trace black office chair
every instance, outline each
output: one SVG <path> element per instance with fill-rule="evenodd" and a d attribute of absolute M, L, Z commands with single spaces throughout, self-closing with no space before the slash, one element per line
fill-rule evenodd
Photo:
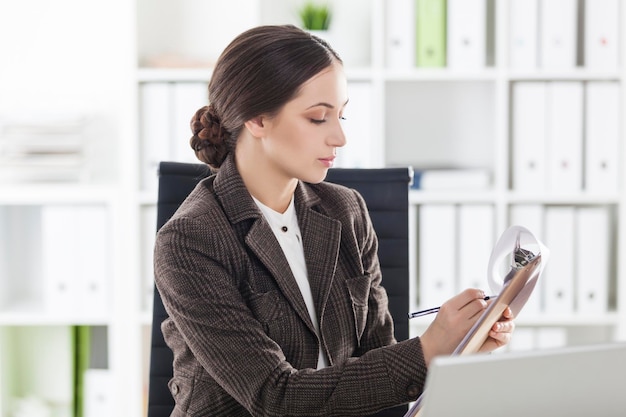
<path fill-rule="evenodd" d="M 358 190 L 366 201 L 379 241 L 379 257 L 383 279 L 382 283 L 388 294 L 390 311 L 395 323 L 395 336 L 397 340 L 406 340 L 409 335 L 408 313 L 409 297 L 409 264 L 408 193 L 409 185 L 412 180 L 412 170 L 408 168 L 356 169 L 343 169 L 338 168 L 329 170 L 326 181 L 341 184 Z M 174 356 L 165 343 L 160 326 L 168 316 L 158 292 L 155 287 L 154 295 L 151 352 L 149 378 L 148 417 L 169 417 L 174 407 L 174 401 L 166 383 L 173 377 L 172 361 Z M 170 218 L 199 181 L 211 174 L 208 168 L 205 164 L 195 164 L 171 162 L 162 162 L 159 167 L 159 184 L 157 208 L 157 231 Z M 375 417 L 396 417 L 403 416 L 407 410 L 407 406 L 400 406 L 377 413 Z"/>

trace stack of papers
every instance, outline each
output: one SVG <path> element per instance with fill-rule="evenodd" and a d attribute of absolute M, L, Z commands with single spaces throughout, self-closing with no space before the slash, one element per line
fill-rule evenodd
<path fill-rule="evenodd" d="M 87 132 L 88 123 L 87 117 L 78 115 L 61 115 L 39 118 L 22 118 L 0 119 L 0 182 L 63 182 L 84 180 L 86 176 Z"/>

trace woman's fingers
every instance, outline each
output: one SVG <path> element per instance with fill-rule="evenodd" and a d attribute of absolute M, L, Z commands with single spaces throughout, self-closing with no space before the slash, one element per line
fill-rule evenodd
<path fill-rule="evenodd" d="M 501 319 L 493 325 L 488 335 L 489 337 L 485 342 L 479 351 L 486 352 L 494 350 L 507 344 L 511 341 L 512 334 L 515 329 L 515 324 L 513 320 L 514 317 L 512 311 L 507 307 L 504 312 Z"/>

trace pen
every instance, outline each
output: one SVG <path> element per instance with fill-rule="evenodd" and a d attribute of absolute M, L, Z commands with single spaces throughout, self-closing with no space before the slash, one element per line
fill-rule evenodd
<path fill-rule="evenodd" d="M 409 314 L 409 319 L 415 318 L 431 314 L 436 313 L 440 310 L 440 307 L 434 307 L 432 308 L 431 308 L 419 311 L 413 312 Z M 491 296 L 485 296 L 483 299 L 486 301 L 490 299 L 497 298 L 496 294 Z"/>

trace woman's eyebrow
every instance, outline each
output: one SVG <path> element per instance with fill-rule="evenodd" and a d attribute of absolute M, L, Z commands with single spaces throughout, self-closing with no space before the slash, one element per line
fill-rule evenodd
<path fill-rule="evenodd" d="M 324 102 L 320 102 L 318 103 L 317 103 L 308 107 L 307 110 L 311 108 L 312 108 L 320 106 L 326 107 L 330 109 L 334 109 L 335 108 L 332 104 Z M 348 104 L 349 98 L 343 105 L 342 107 L 344 107 Z"/>

